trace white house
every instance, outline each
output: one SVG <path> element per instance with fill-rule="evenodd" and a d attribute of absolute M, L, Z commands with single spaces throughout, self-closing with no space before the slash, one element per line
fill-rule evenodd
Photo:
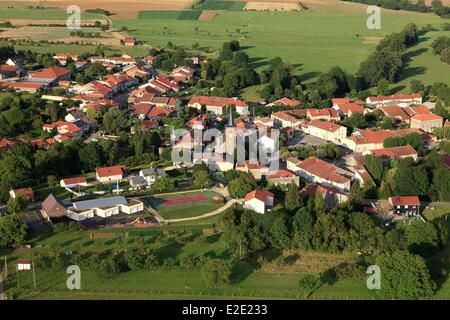
<path fill-rule="evenodd" d="M 273 207 L 274 199 L 274 194 L 268 191 L 264 190 L 255 190 L 245 195 L 244 208 L 254 211 L 261 214 L 265 213 L 266 209 Z"/>

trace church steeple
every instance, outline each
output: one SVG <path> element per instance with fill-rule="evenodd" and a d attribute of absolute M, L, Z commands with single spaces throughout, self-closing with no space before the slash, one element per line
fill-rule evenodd
<path fill-rule="evenodd" d="M 228 122 L 227 127 L 234 127 L 234 125 L 232 113 L 232 107 L 230 104 L 229 108 L 228 117 Z"/>

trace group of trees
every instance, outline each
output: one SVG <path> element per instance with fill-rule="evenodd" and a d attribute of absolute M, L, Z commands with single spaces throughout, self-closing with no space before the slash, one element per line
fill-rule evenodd
<path fill-rule="evenodd" d="M 427 6 L 424 0 L 413 1 L 409 0 L 395 1 L 397 0 L 342 0 L 350 2 L 362 3 L 372 5 L 376 5 L 383 8 L 394 10 L 402 10 L 420 12 L 424 13 L 432 11 L 437 15 L 445 18 L 450 15 L 450 8 L 443 5 L 441 0 L 432 0 L 431 6 Z"/>
<path fill-rule="evenodd" d="M 450 186 L 449 177 L 450 179 L 450 169 L 444 166 L 442 157 L 434 150 L 425 157 L 422 161 L 415 163 L 412 158 L 407 158 L 399 160 L 393 160 L 389 162 L 385 162 L 379 157 L 372 155 L 366 155 L 365 160 L 366 167 L 378 187 L 378 196 L 381 198 L 386 198 L 393 195 L 401 196 L 414 195 L 427 196 L 432 200 L 448 201 L 450 199 L 448 193 Z"/>
<path fill-rule="evenodd" d="M 397 81 L 403 66 L 402 55 L 406 48 L 416 43 L 420 32 L 415 24 L 411 23 L 406 26 L 400 33 L 392 33 L 384 37 L 381 42 L 377 46 L 375 52 L 370 55 L 362 64 L 358 72 L 358 76 L 362 77 L 366 83 L 370 86 L 378 85 L 379 82 L 385 80 L 392 82 Z"/>
<path fill-rule="evenodd" d="M 233 40 L 233 41 L 223 43 L 218 59 L 212 59 L 202 66 L 201 75 L 203 79 L 212 83 L 215 88 L 214 94 L 221 96 L 236 96 L 241 89 L 260 83 L 260 78 L 258 74 L 250 63 L 250 57 L 242 50 L 238 41 Z"/>
<path fill-rule="evenodd" d="M 434 54 L 439 54 L 440 56 L 441 61 L 445 63 L 450 65 L 450 38 L 446 36 L 441 36 L 436 39 L 435 39 L 431 45 Z"/>
<path fill-rule="evenodd" d="M 270 101 L 276 100 L 286 96 L 297 99 L 302 97 L 302 88 L 298 77 L 293 75 L 293 68 L 290 64 L 284 63 L 281 57 L 275 57 L 269 61 L 269 65 L 267 69 L 262 71 L 261 76 L 261 83 L 267 83 L 260 94 L 263 99 Z"/>
<path fill-rule="evenodd" d="M 340 158 L 341 154 L 339 147 L 333 143 L 330 142 L 325 144 L 316 146 L 308 145 L 303 146 L 299 145 L 280 149 L 280 156 L 282 159 L 286 159 L 289 157 L 294 157 L 304 159 L 311 157 L 325 158 L 330 159 L 336 159 Z"/>

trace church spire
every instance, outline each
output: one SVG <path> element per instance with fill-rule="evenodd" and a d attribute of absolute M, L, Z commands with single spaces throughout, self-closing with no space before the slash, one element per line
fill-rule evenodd
<path fill-rule="evenodd" d="M 229 108 L 228 121 L 227 127 L 234 127 L 234 125 L 232 113 L 232 107 L 230 104 Z"/>

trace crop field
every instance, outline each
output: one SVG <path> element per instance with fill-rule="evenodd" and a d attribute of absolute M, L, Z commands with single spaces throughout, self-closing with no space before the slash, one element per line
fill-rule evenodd
<path fill-rule="evenodd" d="M 198 10 L 187 10 L 185 11 L 141 11 L 139 12 L 138 19 L 144 20 L 163 19 L 187 20 L 197 20 L 202 13 L 202 11 Z"/>
<path fill-rule="evenodd" d="M 218 10 L 235 11 L 239 11 L 243 9 L 245 7 L 246 3 L 241 1 L 232 1 L 212 0 L 206 0 L 204 3 L 199 6 L 196 7 L 196 9 L 205 10 Z"/>

